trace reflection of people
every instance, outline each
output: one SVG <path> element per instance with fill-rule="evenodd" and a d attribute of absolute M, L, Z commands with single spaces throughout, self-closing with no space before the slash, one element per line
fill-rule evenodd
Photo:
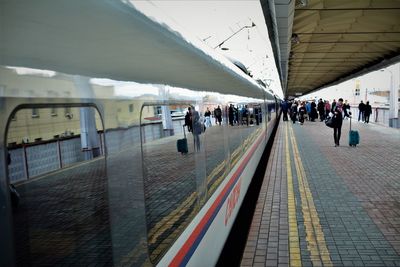
<path fill-rule="evenodd" d="M 219 105 L 218 106 L 214 111 L 214 115 L 216 119 L 216 123 L 220 123 L 218 124 L 221 125 L 222 119 L 222 111 Z"/>
<path fill-rule="evenodd" d="M 233 126 L 234 118 L 234 108 L 232 104 L 230 104 L 228 112 L 229 116 L 228 114 L 229 121 L 229 125 Z"/>
<path fill-rule="evenodd" d="M 188 107 L 188 110 L 185 116 L 185 125 L 183 125 L 188 127 L 188 131 L 191 132 L 192 132 L 192 116 L 191 107 Z"/>
<path fill-rule="evenodd" d="M 249 126 L 249 114 L 248 109 L 246 104 L 242 109 L 242 126 L 243 124 L 243 120 L 246 120 L 246 125 Z"/>
<path fill-rule="evenodd" d="M 204 115 L 205 117 L 205 123 L 206 127 L 211 127 L 212 125 L 211 120 L 210 116 L 211 118 L 211 112 L 207 106 L 207 109 Z"/>
<path fill-rule="evenodd" d="M 192 123 L 193 121 L 192 131 L 194 139 L 194 146 L 196 151 L 200 151 L 200 135 L 202 131 L 202 125 L 200 121 L 200 117 L 198 112 L 196 111 L 194 107 L 193 106 L 192 117 Z"/>

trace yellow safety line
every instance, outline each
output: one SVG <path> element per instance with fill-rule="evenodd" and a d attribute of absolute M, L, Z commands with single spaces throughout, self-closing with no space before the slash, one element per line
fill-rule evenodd
<path fill-rule="evenodd" d="M 295 162 L 295 165 L 299 184 L 299 188 L 301 199 L 302 210 L 304 219 L 304 223 L 306 230 L 307 247 L 311 254 L 311 259 L 314 266 L 321 265 L 321 261 L 324 266 L 332 266 L 332 261 L 331 263 L 329 252 L 326 245 L 325 239 L 320 222 L 317 211 L 315 207 L 312 195 L 301 160 L 299 151 L 298 150 L 297 142 L 292 128 L 290 128 L 291 136 L 291 140 Z"/>
<path fill-rule="evenodd" d="M 295 199 L 293 185 L 293 180 L 291 168 L 291 163 L 289 150 L 288 129 L 286 126 L 285 142 L 286 146 L 286 165 L 287 173 L 288 195 L 288 208 L 289 230 L 289 242 L 290 262 L 290 266 L 297 266 L 301 267 L 302 266 L 301 262 L 301 258 L 299 242 L 299 237 L 297 223 L 296 212 Z"/>

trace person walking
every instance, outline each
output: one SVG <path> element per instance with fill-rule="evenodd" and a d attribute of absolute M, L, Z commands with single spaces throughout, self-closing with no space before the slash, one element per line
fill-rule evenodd
<path fill-rule="evenodd" d="M 367 101 L 365 106 L 364 113 L 364 121 L 365 123 L 369 123 L 369 119 L 371 114 L 372 114 L 372 108 L 370 104 L 369 105 L 369 101 Z"/>
<path fill-rule="evenodd" d="M 336 104 L 333 113 L 334 114 L 332 118 L 333 122 L 334 137 L 335 147 L 339 146 L 340 144 L 341 131 L 343 120 L 343 100 L 341 97 Z"/>
<path fill-rule="evenodd" d="M 358 121 L 360 121 L 360 117 L 362 121 L 364 121 L 364 117 L 365 105 L 362 100 L 361 101 L 358 106 L 359 112 Z"/>

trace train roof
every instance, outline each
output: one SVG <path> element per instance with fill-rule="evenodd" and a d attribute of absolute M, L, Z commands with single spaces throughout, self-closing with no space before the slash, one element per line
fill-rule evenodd
<path fill-rule="evenodd" d="M 126 81 L 162 84 L 204 91 L 208 90 L 223 93 L 259 98 L 262 88 L 252 79 L 237 68 L 229 61 L 206 46 L 202 47 L 190 40 L 186 39 L 178 32 L 171 28 L 147 17 L 140 12 L 128 1 L 90 0 L 86 1 L 74 0 L 63 1 L 43 0 L 34 1 L 6 0 L 1 2 L 0 20 L 2 24 L 1 35 L 0 64 L 6 66 L 16 66 L 51 70 L 69 74 Z"/>

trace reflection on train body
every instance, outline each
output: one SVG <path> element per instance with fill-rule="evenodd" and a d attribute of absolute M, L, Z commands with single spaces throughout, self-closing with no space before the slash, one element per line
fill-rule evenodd
<path fill-rule="evenodd" d="M 7 182 L 15 186 L 20 200 L 12 209 L 12 243 L 16 265 L 90 264 L 123 266 L 130 265 L 157 264 L 211 197 L 244 155 L 259 137 L 269 138 L 276 116 L 276 101 L 274 97 L 260 91 L 259 99 L 234 96 L 238 101 L 234 102 L 224 95 L 214 92 L 198 92 L 174 88 L 175 94 L 165 94 L 165 86 L 152 85 L 158 90 L 149 90 L 134 97 L 115 94 L 115 85 L 104 85 L 93 80 L 64 74 L 52 77 L 32 74 L 20 75 L 15 69 L 0 68 L 1 81 L 12 81 L 2 89 L 1 102 L 5 103 L 1 120 L 9 123 L 4 133 L 10 161 L 7 167 Z M 200 150 L 196 152 L 193 135 L 185 126 L 184 115 L 190 105 L 199 112 L 200 122 L 204 123 L 204 112 L 208 108 L 212 111 L 218 106 L 222 107 L 222 125 L 215 125 L 215 117 L 211 118 L 212 125 L 200 134 Z M 239 108 L 247 108 L 248 113 L 233 125 L 229 125 L 228 110 L 230 103 Z M 184 128 L 187 137 L 189 152 L 185 154 L 177 153 L 176 141 L 184 137 Z M 31 89 L 33 80 L 42 84 L 42 90 Z M 132 90 L 137 94 L 136 83 L 131 83 Z M 58 87 L 64 88 L 64 93 L 60 96 Z"/>

